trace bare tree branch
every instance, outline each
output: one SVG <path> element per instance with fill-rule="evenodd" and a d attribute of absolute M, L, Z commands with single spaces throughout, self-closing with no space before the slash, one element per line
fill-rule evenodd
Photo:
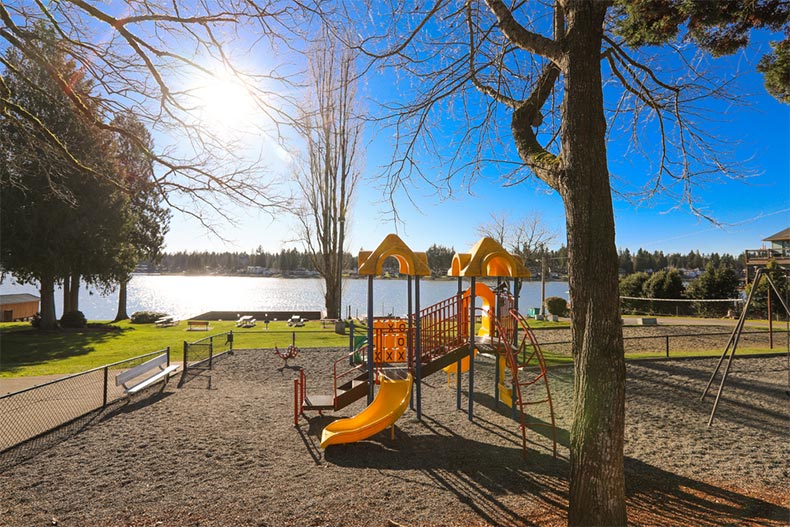
<path fill-rule="evenodd" d="M 47 4 L 38 0 L 30 4 L 0 4 L 0 38 L 12 49 L 46 69 L 71 102 L 74 111 L 92 119 L 94 127 L 122 134 L 144 149 L 155 165 L 157 185 L 172 207 L 194 217 L 213 229 L 212 216 L 233 221 L 235 216 L 228 204 L 269 208 L 287 205 L 287 196 L 278 191 L 266 165 L 262 146 L 252 147 L 252 138 L 281 146 L 284 135 L 282 125 L 292 125 L 293 102 L 291 97 L 296 69 L 286 64 L 284 73 L 276 63 L 268 72 L 258 73 L 239 67 L 239 46 L 231 40 L 240 28 L 257 28 L 259 37 L 248 46 L 269 50 L 278 45 L 292 49 L 288 37 L 295 36 L 303 16 L 324 16 L 319 8 L 308 8 L 298 3 L 278 4 L 222 0 L 186 5 L 148 0 L 128 3 L 118 10 L 78 0 Z M 198 118 L 202 103 L 195 88 L 196 82 L 221 75 L 231 75 L 243 88 L 260 116 L 259 123 L 249 122 L 246 141 L 239 132 L 234 139 Z M 35 28 L 43 26 L 52 28 L 53 44 L 67 53 L 86 77 L 93 79 L 98 89 L 91 103 L 100 105 L 100 119 L 88 113 L 86 102 L 69 88 L 70 79 L 65 79 L 38 49 L 46 36 Z M 133 111 L 157 137 L 157 150 L 152 150 L 131 134 L 110 125 L 113 115 L 126 111 Z M 32 114 L 18 104 L 13 104 L 9 92 L 0 93 L 0 105 L 10 118 L 31 121 Z M 62 150 L 69 147 L 52 134 L 42 133 L 39 138 Z"/>

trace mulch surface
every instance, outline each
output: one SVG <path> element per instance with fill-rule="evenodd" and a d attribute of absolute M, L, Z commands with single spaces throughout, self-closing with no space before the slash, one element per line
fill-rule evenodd
<path fill-rule="evenodd" d="M 293 382 L 300 366 L 306 369 L 309 393 L 331 393 L 331 368 L 343 350 L 305 350 L 287 366 L 269 350 L 239 350 L 177 388 L 175 379 L 161 392 L 150 393 L 80 424 L 55 433 L 57 441 L 24 445 L 0 455 L 0 526 L 387 526 L 565 525 L 568 501 L 568 436 L 573 375 L 571 367 L 554 368 L 549 372 L 558 429 L 559 455 L 553 458 L 550 434 L 543 428 L 528 431 L 528 460 L 523 463 L 520 430 L 509 411 L 493 399 L 494 362 L 481 357 L 476 364 L 474 421 L 467 420 L 466 375 L 461 410 L 456 410 L 456 393 L 442 372 L 423 380 L 422 422 L 410 410 L 399 420 L 395 442 L 386 432 L 355 444 L 333 446 L 323 452 L 318 445 L 323 427 L 336 418 L 354 415 L 364 407 L 361 401 L 335 414 L 312 414 L 293 427 Z M 735 358 L 713 427 L 706 426 L 713 396 L 700 403 L 698 399 L 718 359 L 629 362 L 627 373 L 626 467 L 629 521 L 632 525 L 787 525 L 789 521 L 790 406 L 787 357 Z M 546 422 L 550 416 L 537 406 L 532 418 Z"/>

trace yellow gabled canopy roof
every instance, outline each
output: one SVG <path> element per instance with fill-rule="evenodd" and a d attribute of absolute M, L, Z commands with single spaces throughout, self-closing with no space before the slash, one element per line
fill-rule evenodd
<path fill-rule="evenodd" d="M 451 269 L 447 272 L 449 276 L 484 277 L 509 277 L 528 278 L 532 275 L 520 258 L 509 253 L 496 241 L 489 237 L 484 237 L 475 244 L 470 253 L 458 253 L 454 256 Z"/>
<path fill-rule="evenodd" d="M 360 251 L 358 259 L 360 275 L 371 275 L 376 276 L 381 274 L 384 261 L 391 256 L 398 260 L 400 268 L 400 273 L 413 276 L 430 276 L 430 270 L 428 266 L 426 253 L 422 252 L 414 252 L 395 234 L 389 234 L 374 251 Z"/>

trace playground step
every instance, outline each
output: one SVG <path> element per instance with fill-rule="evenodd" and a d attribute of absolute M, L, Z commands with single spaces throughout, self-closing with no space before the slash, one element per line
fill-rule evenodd
<path fill-rule="evenodd" d="M 330 395 L 306 395 L 303 406 L 303 410 L 330 410 L 334 409 L 334 398 Z"/>

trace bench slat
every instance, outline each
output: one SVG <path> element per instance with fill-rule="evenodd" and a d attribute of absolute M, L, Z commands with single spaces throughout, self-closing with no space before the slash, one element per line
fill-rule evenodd
<path fill-rule="evenodd" d="M 144 381 L 128 389 L 127 393 L 131 395 L 147 387 L 152 385 L 180 367 L 177 365 L 172 365 L 170 366 Z"/>
<path fill-rule="evenodd" d="M 117 375 L 116 378 L 116 386 L 121 385 L 133 379 L 154 368 L 167 363 L 167 354 L 163 353 L 143 363 Z"/>

